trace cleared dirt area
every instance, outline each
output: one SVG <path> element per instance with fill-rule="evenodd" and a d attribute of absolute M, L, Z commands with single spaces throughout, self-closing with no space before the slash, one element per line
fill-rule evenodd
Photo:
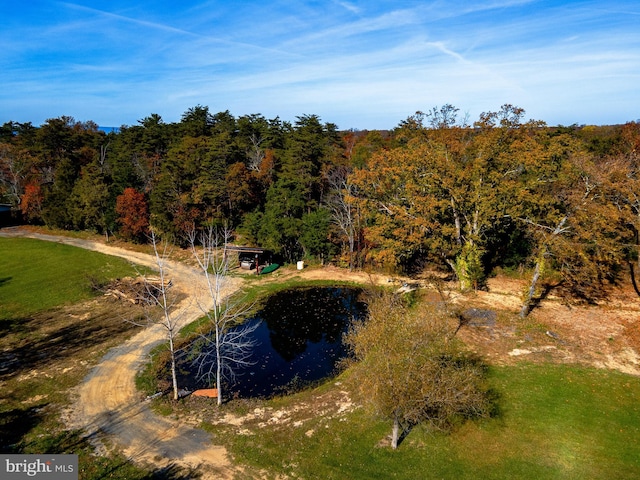
<path fill-rule="evenodd" d="M 524 320 L 519 318 L 522 294 L 527 286 L 527 279 L 515 279 L 501 276 L 488 279 L 488 290 L 462 294 L 455 292 L 455 284 L 443 284 L 448 289 L 445 296 L 464 312 L 470 312 L 471 320 L 459 333 L 466 343 L 491 362 L 500 364 L 513 363 L 524 360 L 532 362 L 547 361 L 566 362 L 616 370 L 633 375 L 640 375 L 640 298 L 629 283 L 612 290 L 609 299 L 596 305 L 568 305 L 552 295 L 546 299 Z M 399 289 L 414 285 L 428 286 L 428 281 L 368 274 L 363 272 L 351 272 L 333 267 L 327 267 L 286 274 L 281 278 L 298 274 L 308 279 L 353 281 L 365 284 L 394 285 Z"/>
<path fill-rule="evenodd" d="M 124 344 L 110 350 L 74 393 L 75 399 L 64 419 L 69 428 L 84 430 L 99 449 L 115 443 L 128 458 L 160 468 L 176 464 L 190 469 L 197 468 L 204 478 L 228 478 L 232 476 L 231 466 L 224 447 L 212 445 L 209 435 L 204 431 L 186 427 L 173 420 L 154 414 L 149 407 L 149 402 L 142 400 L 135 386 L 135 375 L 148 359 L 149 352 L 166 338 L 162 326 L 154 325 L 142 330 Z M 170 261 L 166 266 L 175 289 L 184 294 L 175 314 L 184 325 L 202 317 L 202 309 L 211 308 L 211 302 L 205 294 L 206 284 L 200 271 L 188 266 Z M 25 237 L 68 244 L 127 259 L 133 263 L 153 268 L 156 264 L 152 256 L 87 240 L 59 237 L 14 228 L 1 231 L 4 236 Z M 231 278 L 226 290 L 230 293 L 239 287 L 241 280 Z"/>
<path fill-rule="evenodd" d="M 461 330 L 462 338 L 492 363 L 513 363 L 524 360 L 529 362 L 548 361 L 579 364 L 616 370 L 633 375 L 640 375 L 640 299 L 630 285 L 622 286 L 613 290 L 610 299 L 597 305 L 569 305 L 554 297 L 546 298 L 524 321 L 517 316 L 520 306 L 520 298 L 526 282 L 504 278 L 490 279 L 488 292 L 479 292 L 468 299 L 470 305 L 482 309 L 490 309 L 498 313 L 495 322 L 478 321 Z"/>
<path fill-rule="evenodd" d="M 640 376 L 640 300 L 629 285 L 615 290 L 609 300 L 598 305 L 566 306 L 557 298 L 548 298 L 524 320 L 518 319 L 521 295 L 526 281 L 501 277 L 489 280 L 489 291 L 463 295 L 451 292 L 448 297 L 468 314 L 470 322 L 458 332 L 468 345 L 492 363 L 514 363 L 524 360 L 532 362 L 543 361 L 569 362 L 616 370 Z M 146 361 L 152 348 L 164 340 L 165 334 L 160 325 L 143 329 L 124 344 L 110 350 L 75 391 L 73 405 L 65 414 L 66 426 L 84 430 L 99 449 L 113 444 L 132 459 L 159 467 L 174 464 L 198 470 L 202 478 L 230 478 L 243 470 L 231 461 L 224 447 L 213 445 L 210 434 L 189 425 L 198 425 L 202 418 L 178 419 L 158 416 L 150 410 L 148 401 L 141 399 L 135 387 L 135 375 Z M 221 414 L 213 423 L 222 422 L 241 431 L 246 423 L 258 425 L 262 422 L 299 422 L 307 415 L 338 415 L 354 408 L 347 394 L 338 389 L 332 394 L 324 395 L 311 405 L 301 405 L 298 412 L 255 409 L 244 418 Z M 202 309 L 211 307 L 204 292 L 204 278 L 199 271 L 183 263 L 169 262 L 168 267 L 173 285 L 184 297 L 178 308 L 181 321 L 186 324 L 202 316 Z M 400 289 L 411 280 L 324 267 L 299 270 L 280 269 L 272 278 L 276 282 L 296 275 L 306 279 L 348 281 L 392 285 Z M 3 229 L 0 235 L 21 236 L 65 243 L 125 258 L 132 262 L 154 268 L 155 262 L 152 256 L 92 241 L 45 235 L 23 229 Z M 243 284 L 242 278 L 232 278 L 226 289 L 229 294 Z"/>

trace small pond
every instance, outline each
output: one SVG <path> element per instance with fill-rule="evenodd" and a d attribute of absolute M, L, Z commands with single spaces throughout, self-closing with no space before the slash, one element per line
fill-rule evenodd
<path fill-rule="evenodd" d="M 342 338 L 354 318 L 362 318 L 366 311 L 366 305 L 359 300 L 361 290 L 356 288 L 314 288 L 291 289 L 271 295 L 256 316 L 248 320 L 251 324 L 260 324 L 251 334 L 256 343 L 251 358 L 253 365 L 236 369 L 237 377 L 235 383 L 228 385 L 225 397 L 266 397 L 295 390 L 332 375 L 335 371 L 337 364 L 346 354 Z"/>

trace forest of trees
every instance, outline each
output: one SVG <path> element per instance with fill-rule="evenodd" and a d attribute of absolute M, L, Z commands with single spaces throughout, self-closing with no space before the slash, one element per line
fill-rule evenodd
<path fill-rule="evenodd" d="M 531 287 L 522 308 L 525 316 L 533 298 L 543 286 L 556 285 L 571 297 L 591 301 L 606 295 L 608 288 L 638 268 L 640 220 L 640 124 L 632 121 L 624 125 L 551 127 L 541 121 L 525 120 L 523 110 L 508 104 L 471 122 L 459 116 L 457 108 L 448 105 L 412 115 L 391 131 L 343 131 L 313 115 L 302 115 L 292 123 L 255 114 L 235 117 L 228 111 L 213 114 L 200 104 L 186 111 L 178 123 L 166 123 L 155 113 L 107 135 L 94 122 L 79 122 L 70 117 L 52 118 L 39 127 L 9 121 L 0 127 L 0 203 L 10 204 L 25 222 L 65 229 L 87 230 L 144 242 L 151 226 L 157 234 L 186 245 L 186 232 L 217 224 L 230 226 L 243 244 L 256 244 L 273 251 L 289 262 L 309 257 L 351 268 L 373 268 L 408 273 L 435 268 L 454 273 L 462 289 L 482 288 L 488 275 L 497 268 L 530 271 Z"/>

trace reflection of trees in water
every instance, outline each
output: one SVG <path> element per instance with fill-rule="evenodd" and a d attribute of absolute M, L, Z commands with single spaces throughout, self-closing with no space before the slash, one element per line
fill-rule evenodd
<path fill-rule="evenodd" d="M 365 309 L 358 303 L 359 289 L 335 288 L 305 288 L 289 290 L 277 293 L 271 296 L 259 315 L 267 324 L 270 331 L 270 338 L 273 349 L 286 361 L 290 362 L 306 350 L 307 342 L 317 343 L 322 341 L 333 343 L 339 341 L 351 319 Z"/>
<path fill-rule="evenodd" d="M 333 287 L 315 287 L 290 289 L 270 296 L 262 310 L 244 325 L 257 327 L 250 337 L 257 342 L 251 353 L 251 365 L 237 370 L 237 379 L 228 385 L 228 393 L 242 397 L 269 396 L 275 393 L 287 392 L 331 375 L 337 362 L 344 356 L 345 350 L 342 339 L 353 318 L 361 318 L 366 312 L 366 305 L 358 300 L 362 289 Z M 195 381 L 192 363 L 186 356 L 179 365 L 182 370 L 181 385 L 191 388 L 202 387 Z"/>

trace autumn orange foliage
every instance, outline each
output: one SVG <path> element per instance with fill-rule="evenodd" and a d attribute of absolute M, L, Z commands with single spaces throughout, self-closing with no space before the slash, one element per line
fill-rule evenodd
<path fill-rule="evenodd" d="M 116 206 L 116 212 L 119 216 L 118 221 L 121 225 L 121 233 L 126 237 L 133 239 L 138 238 L 147 233 L 149 225 L 149 221 L 148 206 L 144 195 L 133 188 L 126 188 L 123 193 L 117 197 Z"/>

